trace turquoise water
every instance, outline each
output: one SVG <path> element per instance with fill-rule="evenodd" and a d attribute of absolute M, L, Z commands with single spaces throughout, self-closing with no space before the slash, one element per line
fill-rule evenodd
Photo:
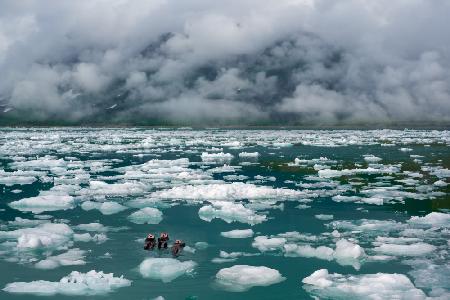
<path fill-rule="evenodd" d="M 73 271 L 86 272 L 94 270 L 121 276 L 132 281 L 130 286 L 121 287 L 98 295 L 50 295 L 43 298 L 72 299 L 84 298 L 133 299 L 152 299 L 158 296 L 170 299 L 311 299 L 315 295 L 324 298 L 367 298 L 349 289 L 344 296 L 319 288 L 311 290 L 301 282 L 318 269 L 326 269 L 331 273 L 363 275 L 378 273 L 402 273 L 411 281 L 412 287 L 429 296 L 449 297 L 448 222 L 449 197 L 450 131 L 400 131 L 388 130 L 366 131 L 334 131 L 183 129 L 84 129 L 70 128 L 40 129 L 4 129 L 0 131 L 0 252 L 0 287 L 5 287 L 8 283 L 41 280 L 56 282 Z M 190 248 L 176 259 L 183 261 L 194 260 L 196 267 L 169 282 L 144 277 L 138 267 L 146 258 L 171 257 L 169 251 L 143 251 L 142 239 L 150 232 L 156 234 L 167 231 L 172 239 L 183 239 Z M 67 241 L 58 246 L 29 245 L 20 247 L 19 237 L 7 237 L 7 232 L 41 226 L 37 225 L 11 223 L 16 217 L 38 220 L 43 215 L 47 222 L 66 224 L 73 232 L 66 235 Z M 247 291 L 235 292 L 223 287 L 216 278 L 218 271 L 236 265 L 264 266 L 278 271 L 283 278 L 260 286 L 251 282 Z M 335 250 L 337 241 L 342 239 L 349 241 L 364 253 L 356 257 L 338 260 L 337 254 L 319 257 L 309 257 L 303 253 L 289 254 L 283 245 L 310 246 L 315 249 L 322 246 Z M 60 265 L 51 269 L 38 268 L 38 262 L 75 248 L 83 249 L 82 264 Z M 256 236 L 279 238 L 285 232 L 297 232 L 310 238 L 289 238 L 280 246 L 266 252 L 253 245 Z M 157 224 L 135 224 L 130 219 L 129 215 L 143 207 L 153 207 L 162 211 L 162 220 Z M 100 223 L 109 229 L 89 233 L 106 235 L 107 241 L 79 241 L 72 235 L 87 233 L 75 226 L 89 223 Z M 55 195 L 56 206 L 50 204 L 39 213 L 28 204 L 15 205 L 10 203 L 42 195 Z M 218 201 L 240 204 L 239 209 L 247 214 L 223 210 L 206 216 L 198 214 L 200 208 L 210 206 Z M 388 229 L 369 230 L 365 227 L 351 228 L 345 224 L 359 224 L 360 220 L 389 221 Z M 113 202 L 123 205 L 122 211 L 112 213 L 95 209 L 87 210 L 87 204 Z M 252 253 L 252 256 L 240 256 L 233 261 L 214 263 L 213 259 L 219 257 L 220 251 Z M 252 228 L 254 236 L 246 238 L 226 238 L 219 233 L 232 230 Z M 416 216 L 425 216 L 436 211 L 444 221 L 415 224 L 410 218 Z M 35 291 L 26 294 L 0 291 L 0 299 L 29 299 L 35 297 Z M 398 252 L 383 251 L 382 244 L 412 246 Z M 419 262 L 437 267 L 431 274 L 417 272 Z M 66 207 L 57 209 L 57 203 L 64 195 L 72 200 Z M 412 249 L 427 244 L 422 253 L 408 253 Z M 228 187 L 233 182 L 242 182 L 231 192 Z M 254 223 L 254 216 L 265 216 L 264 220 Z M 135 199 L 144 199 L 143 204 L 136 206 Z M 207 242 L 207 248 L 198 246 L 197 242 Z M 342 200 L 338 196 L 359 196 Z M 107 184 L 96 188 L 97 181 Z M 271 189 L 254 192 L 264 186 Z M 315 215 L 333 215 L 321 219 Z M 398 238 L 412 238 L 405 243 Z M 201 153 L 223 153 L 214 156 Z M 340 171 L 331 175 L 328 169 Z M 378 237 L 397 239 L 386 241 Z M 244 156 L 243 152 L 256 154 Z"/>

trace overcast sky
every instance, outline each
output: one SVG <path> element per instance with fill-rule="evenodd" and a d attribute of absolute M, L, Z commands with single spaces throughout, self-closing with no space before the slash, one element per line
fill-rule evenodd
<path fill-rule="evenodd" d="M 4 0 L 0 3 L 0 120 L 54 122 L 59 121 L 82 122 L 92 120 L 108 123 L 132 123 L 235 124 L 248 123 L 351 124 L 403 122 L 450 122 L 450 0 L 232 0 L 222 1 L 200 0 L 88 0 L 84 1 Z"/>

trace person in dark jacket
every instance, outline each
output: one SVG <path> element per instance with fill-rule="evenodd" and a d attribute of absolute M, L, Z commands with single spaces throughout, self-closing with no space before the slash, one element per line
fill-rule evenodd
<path fill-rule="evenodd" d="M 181 252 L 184 247 L 185 247 L 185 243 L 180 240 L 176 240 L 173 246 L 172 247 L 172 255 L 174 256 L 178 256 Z"/>
<path fill-rule="evenodd" d="M 158 239 L 158 249 L 161 249 L 163 247 L 165 249 L 167 249 L 167 242 L 169 241 L 169 237 L 167 233 L 163 232 L 164 233 L 161 233 L 159 238 Z"/>
<path fill-rule="evenodd" d="M 153 250 L 156 244 L 156 241 L 154 235 L 150 234 L 148 234 L 146 239 L 145 240 L 144 245 L 144 249 L 147 250 Z"/>

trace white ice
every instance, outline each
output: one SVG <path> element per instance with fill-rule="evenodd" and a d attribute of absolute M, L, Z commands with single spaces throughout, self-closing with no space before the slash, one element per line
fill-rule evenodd
<path fill-rule="evenodd" d="M 193 271 L 197 264 L 192 260 L 182 262 L 176 259 L 172 258 L 148 258 L 143 261 L 139 266 L 139 271 L 141 275 L 145 278 L 160 280 L 163 282 L 169 282 L 185 274 L 189 273 Z"/>
<path fill-rule="evenodd" d="M 221 234 L 223 237 L 230 238 L 248 238 L 253 236 L 254 234 L 253 230 L 251 229 L 245 229 L 241 230 L 233 230 L 225 232 L 221 232 Z"/>
<path fill-rule="evenodd" d="M 128 219 L 132 222 L 136 224 L 159 224 L 163 218 L 163 215 L 161 211 L 155 208 L 150 207 L 146 207 L 134 212 L 128 216 Z"/>
<path fill-rule="evenodd" d="M 234 292 L 244 292 L 255 286 L 267 286 L 275 284 L 285 280 L 278 270 L 273 269 L 263 266 L 236 265 L 229 268 L 222 268 L 216 275 L 216 282 L 218 286 L 226 290 Z"/>
<path fill-rule="evenodd" d="M 43 195 L 34 197 L 26 198 L 9 203 L 9 206 L 15 209 L 22 211 L 29 211 L 35 213 L 40 213 L 46 211 L 51 211 L 64 210 L 71 209 L 75 207 L 75 202 L 73 197 L 68 195 Z"/>
<path fill-rule="evenodd" d="M 29 282 L 15 282 L 7 284 L 2 290 L 9 293 L 27 294 L 39 296 L 50 296 L 58 294 L 72 296 L 90 296 L 107 294 L 121 287 L 126 287 L 131 285 L 131 281 L 122 277 L 114 277 L 112 273 L 96 272 L 94 269 L 86 273 L 82 273 L 75 271 L 64 277 L 58 282 L 46 281 L 42 280 Z"/>
<path fill-rule="evenodd" d="M 327 269 L 320 269 L 310 275 L 302 280 L 305 289 L 313 295 L 323 299 L 370 299 L 374 300 L 389 299 L 414 299 L 418 300 L 427 298 L 423 291 L 415 287 L 408 277 L 402 274 L 390 274 L 382 273 L 372 274 L 352 275 L 330 274 Z"/>

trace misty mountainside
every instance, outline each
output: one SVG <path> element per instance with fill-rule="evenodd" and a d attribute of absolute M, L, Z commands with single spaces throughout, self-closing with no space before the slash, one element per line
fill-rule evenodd
<path fill-rule="evenodd" d="M 280 125 L 425 124 L 448 124 L 450 120 L 450 96 L 449 39 L 444 36 L 445 11 L 450 12 L 450 5 L 440 2 L 417 1 L 413 4 L 373 5 L 343 1 L 334 4 L 326 1 L 272 2 L 257 5 L 252 1 L 246 1 L 233 7 L 191 2 L 182 7 L 170 2 L 153 6 L 139 2 L 129 5 L 116 3 L 107 9 L 103 2 L 93 2 L 93 7 L 104 10 L 97 13 L 85 4 L 57 4 L 49 13 L 33 1 L 29 6 L 6 5 L 0 17 L 11 24 L 0 30 L 6 46 L 0 49 L 0 67 L 4 70 L 0 76 L 0 124 L 51 124 L 220 125 Z"/>

